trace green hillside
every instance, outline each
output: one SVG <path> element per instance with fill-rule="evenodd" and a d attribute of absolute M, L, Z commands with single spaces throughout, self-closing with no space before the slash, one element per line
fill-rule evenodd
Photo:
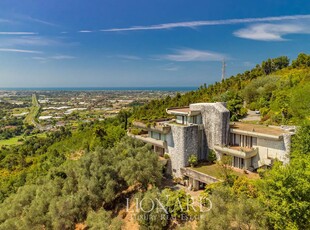
<path fill-rule="evenodd" d="M 177 106 L 186 106 L 191 103 L 204 102 L 214 102 L 216 101 L 227 102 L 227 106 L 231 113 L 231 120 L 235 121 L 247 114 L 247 109 L 255 110 L 259 110 L 261 114 L 261 122 L 268 124 L 299 124 L 310 119 L 310 56 L 305 54 L 299 54 L 297 58 L 290 63 L 289 59 L 284 56 L 265 61 L 251 70 L 245 72 L 208 86 L 204 85 L 195 91 L 188 92 L 184 95 L 178 94 L 175 98 L 167 97 L 161 100 L 154 100 L 143 106 L 135 109 L 133 114 L 133 118 L 139 120 L 145 120 L 167 117 L 166 108 Z"/>
<path fill-rule="evenodd" d="M 137 225 L 141 229 L 191 229 L 195 226 L 199 229 L 272 229 L 302 230 L 310 228 L 310 127 L 309 121 L 310 109 L 310 56 L 301 53 L 290 65 L 287 56 L 267 60 L 250 71 L 231 77 L 220 83 L 201 87 L 197 90 L 172 98 L 168 97 L 162 100 L 155 100 L 143 106 L 135 108 L 131 117 L 129 111 L 123 111 L 116 117 L 104 121 L 81 124 L 75 131 L 65 127 L 44 137 L 33 136 L 17 146 L 1 146 L 0 154 L 0 229 L 123 229 L 123 223 L 128 220 L 125 213 L 127 198 L 145 200 L 142 207 L 150 212 L 137 212 Z M 285 166 L 276 160 L 271 170 L 259 170 L 260 177 L 255 180 L 231 173 L 223 161 L 217 165 L 224 173 L 223 182 L 208 185 L 199 196 L 212 200 L 212 210 L 201 215 L 197 206 L 195 210 L 186 206 L 190 197 L 182 190 L 163 189 L 166 185 L 162 183 L 162 165 L 150 146 L 139 141 L 125 136 L 127 127 L 127 119 L 151 119 L 168 116 L 165 111 L 168 106 L 183 106 L 196 102 L 212 102 L 225 101 L 232 112 L 231 119 L 235 120 L 245 115 L 247 108 L 261 111 L 261 123 L 288 124 L 302 124 L 292 141 L 291 162 Z M 150 200 L 168 199 L 170 201 L 155 207 Z M 195 222 L 187 221 L 192 218 Z"/>

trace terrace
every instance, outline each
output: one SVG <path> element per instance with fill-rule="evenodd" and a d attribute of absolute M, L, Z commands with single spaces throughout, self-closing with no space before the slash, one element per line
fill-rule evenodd
<path fill-rule="evenodd" d="M 257 148 L 253 148 L 237 146 L 223 146 L 217 145 L 213 147 L 215 148 L 214 149 L 222 153 L 246 159 L 250 158 L 256 155 L 257 155 L 258 151 Z"/>
<path fill-rule="evenodd" d="M 220 177 L 215 178 L 217 177 L 212 176 L 209 174 L 200 172 L 196 170 L 194 169 L 196 168 L 185 167 L 187 168 L 181 168 L 181 172 L 183 176 L 186 176 L 193 179 L 203 183 L 208 184 L 214 183 L 220 181 L 218 178 Z"/>
<path fill-rule="evenodd" d="M 135 135 L 129 132 L 128 131 L 128 136 L 135 138 L 144 142 L 158 147 L 165 148 L 167 147 L 167 145 L 166 141 L 159 140 L 149 137 L 148 134 Z"/>
<path fill-rule="evenodd" d="M 266 138 L 276 140 L 280 140 L 283 134 L 289 133 L 289 132 L 281 128 L 282 127 L 270 126 L 258 125 L 246 123 L 239 122 L 235 122 L 230 124 L 230 132 L 232 133 L 256 137 Z"/>
<path fill-rule="evenodd" d="M 141 121 L 134 121 L 133 124 L 134 127 L 150 131 L 161 132 L 159 133 L 165 134 L 169 133 L 171 128 L 169 125 L 169 121 L 172 121 L 169 119 L 158 119 L 160 120 L 155 120 L 147 122 L 148 123 Z"/>
<path fill-rule="evenodd" d="M 166 112 L 169 114 L 174 115 L 193 116 L 197 115 L 201 113 L 201 111 L 198 111 L 192 110 L 188 107 L 173 107 L 166 109 Z"/>
<path fill-rule="evenodd" d="M 181 170 L 187 170 L 187 171 L 192 173 L 192 177 L 194 175 L 200 176 L 197 178 L 198 177 L 193 178 L 199 179 L 202 182 L 206 183 L 210 180 L 214 180 L 214 182 L 219 181 L 223 178 L 221 165 L 216 164 L 204 163 L 200 163 L 197 167 L 191 168 L 192 167 L 187 167 Z M 250 179 L 258 179 L 259 175 L 256 173 L 251 172 L 242 170 L 237 168 L 231 167 L 230 166 L 231 172 L 232 174 L 236 176 L 245 176 Z M 201 174 L 209 176 L 207 177 L 208 181 L 206 182 L 206 177 L 202 177 Z"/>

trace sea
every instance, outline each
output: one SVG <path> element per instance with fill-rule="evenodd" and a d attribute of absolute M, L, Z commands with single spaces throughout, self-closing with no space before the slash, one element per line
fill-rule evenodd
<path fill-rule="evenodd" d="M 0 88 L 0 90 L 7 91 L 164 91 L 183 92 L 192 91 L 198 89 L 198 87 L 190 86 L 192 87 L 31 87 L 25 88 L 21 87 L 11 88 Z"/>

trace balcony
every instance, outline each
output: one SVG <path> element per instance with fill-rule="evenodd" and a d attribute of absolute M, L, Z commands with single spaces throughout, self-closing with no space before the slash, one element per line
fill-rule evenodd
<path fill-rule="evenodd" d="M 149 121 L 148 124 L 141 121 L 134 121 L 133 124 L 134 127 L 143 129 L 145 130 L 159 132 L 163 134 L 166 134 L 170 132 L 171 128 L 169 124 L 169 120 L 157 120 L 153 121 Z"/>
<path fill-rule="evenodd" d="M 244 158 L 242 159 L 247 159 L 253 157 L 258 154 L 258 149 L 256 148 L 252 148 L 237 146 L 224 146 L 216 145 L 215 147 L 214 145 L 214 149 L 219 152 L 224 154 L 231 155 L 237 157 Z"/>
<path fill-rule="evenodd" d="M 128 132 L 128 136 L 135 138 L 144 142 L 145 143 L 146 143 L 156 146 L 163 148 L 166 148 L 167 146 L 167 145 L 166 141 L 158 140 L 150 137 L 146 134 L 140 135 L 135 135 Z"/>

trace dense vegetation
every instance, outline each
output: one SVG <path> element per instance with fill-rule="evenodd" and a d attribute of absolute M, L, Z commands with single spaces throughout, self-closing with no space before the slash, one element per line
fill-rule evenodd
<path fill-rule="evenodd" d="M 33 126 L 29 125 L 24 125 L 24 124 L 23 120 L 19 117 L 13 116 L 12 112 L 11 112 L 14 108 L 18 110 L 19 108 L 23 109 L 28 104 L 24 105 L 17 105 L 5 102 L 0 102 L 0 109 L 1 107 L 0 114 L 0 140 L 5 140 L 17 136 L 24 134 L 29 135 L 32 130 L 33 130 Z"/>
<path fill-rule="evenodd" d="M 138 188 L 146 189 L 149 184 L 159 185 L 161 178 L 162 167 L 158 160 L 156 155 L 151 152 L 149 147 L 140 142 L 135 141 L 130 138 L 125 138 L 114 147 L 109 149 L 100 148 L 93 152 L 90 152 L 81 157 L 78 161 L 72 160 L 68 160 L 61 166 L 51 168 L 46 176 L 40 177 L 33 183 L 28 183 L 17 191 L 17 193 L 6 199 L 0 206 L 0 210 L 7 210 L 0 213 L 0 229 L 41 229 L 43 225 L 48 229 L 73 229 L 76 223 L 86 221 L 91 222 L 93 217 L 86 215 L 93 210 L 97 211 L 104 207 L 107 210 L 115 208 L 116 199 L 130 186 L 138 186 Z"/>
<path fill-rule="evenodd" d="M 21 145 L 17 145 L 10 147 L 3 146 L 0 150 L 0 201 L 10 194 L 16 191 L 18 187 L 23 185 L 27 182 L 34 182 L 38 176 L 47 174 L 51 167 L 59 166 L 67 160 L 65 159 L 77 159 L 86 151 L 95 150 L 98 146 L 106 148 L 111 147 L 125 135 L 124 125 L 120 120 L 120 118 L 115 118 L 101 122 L 85 124 L 80 125 L 77 131 L 71 132 L 70 129 L 61 127 L 60 131 L 48 134 L 46 137 L 34 136 L 29 138 Z"/>
<path fill-rule="evenodd" d="M 206 214 L 204 218 L 200 221 L 200 229 L 297 229 L 309 229 L 310 225 L 309 216 L 310 218 L 310 196 L 309 198 L 310 187 L 310 125 L 302 126 L 293 140 L 293 147 L 294 151 L 291 154 L 291 161 L 289 165 L 283 165 L 279 162 L 275 163 L 272 169 L 264 172 L 260 180 L 252 181 L 244 177 L 239 177 L 231 184 L 227 183 L 208 186 L 205 193 L 211 199 L 214 206 L 212 210 Z"/>
<path fill-rule="evenodd" d="M 125 208 L 125 197 L 130 197 L 134 200 L 144 198 L 143 209 L 152 211 L 138 213 L 138 221 L 140 229 L 166 229 L 177 223 L 185 225 L 183 229 L 190 227 L 192 223 L 184 220 L 200 217 L 194 224 L 200 229 L 310 229 L 310 126 L 309 122 L 310 110 L 310 56 L 301 53 L 291 65 L 287 57 L 269 59 L 251 70 L 209 86 L 204 85 L 197 90 L 183 95 L 179 94 L 173 98 L 168 97 L 162 100 L 154 100 L 145 105 L 134 108 L 133 114 L 124 110 L 116 117 L 101 122 L 83 123 L 75 130 L 64 128 L 45 137 L 33 136 L 20 145 L 0 149 L 0 229 L 74 229 L 77 223 L 82 223 L 90 229 L 120 229 L 124 221 L 118 216 L 118 211 Z M 301 125 L 293 139 L 291 162 L 286 166 L 277 161 L 271 170 L 260 171 L 261 179 L 253 180 L 232 174 L 225 165 L 224 159 L 219 164 L 224 173 L 223 182 L 207 186 L 201 197 L 212 200 L 212 210 L 199 214 L 200 209 L 186 208 L 189 195 L 182 191 L 173 191 L 169 189 L 161 189 L 162 166 L 150 147 L 136 140 L 124 136 L 130 119 L 153 119 L 167 116 L 165 111 L 167 107 L 188 105 L 190 102 L 225 101 L 232 112 L 231 120 L 235 120 L 246 114 L 245 103 L 247 108 L 260 111 L 263 123 L 286 124 L 296 124 Z M 153 205 L 150 201 L 155 199 L 166 200 L 162 205 L 153 209 Z M 197 160 L 192 159 L 193 166 Z"/>
<path fill-rule="evenodd" d="M 228 108 L 231 112 L 231 120 L 236 120 L 242 117 L 247 113 L 247 109 L 256 110 L 260 110 L 262 118 L 262 122 L 269 124 L 301 124 L 305 119 L 309 119 L 310 110 L 309 106 L 310 102 L 310 67 L 309 61 L 310 56 L 305 54 L 301 54 L 289 65 L 289 59 L 284 56 L 277 58 L 269 59 L 251 70 L 245 72 L 208 86 L 204 85 L 195 91 L 189 92 L 184 95 L 179 94 L 173 98 L 167 97 L 161 100 L 154 100 L 149 103 L 134 110 L 133 119 L 144 120 L 155 119 L 169 116 L 166 112 L 166 108 L 178 106 L 187 106 L 191 103 L 202 102 L 214 102 L 219 101 L 226 102 Z M 246 108 L 243 107 L 246 103 Z"/>

